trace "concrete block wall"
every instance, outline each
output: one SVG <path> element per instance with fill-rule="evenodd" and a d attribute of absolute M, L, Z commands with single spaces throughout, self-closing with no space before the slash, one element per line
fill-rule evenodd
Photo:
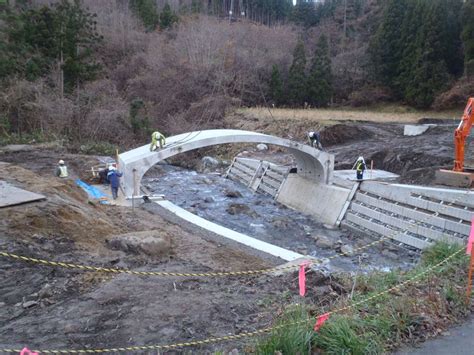
<path fill-rule="evenodd" d="M 423 249 L 431 245 L 434 241 L 443 240 L 460 244 L 464 244 L 469 234 L 471 220 L 474 215 L 474 191 L 470 191 L 429 188 L 407 185 L 391 184 L 376 182 L 363 182 L 354 197 L 342 223 L 342 226 L 358 231 L 373 234 L 380 237 L 387 237 L 397 242 L 405 244 L 418 249 Z"/>
<path fill-rule="evenodd" d="M 227 172 L 226 177 L 239 181 L 255 191 L 267 194 L 273 197 L 276 197 L 282 184 L 285 180 L 288 173 L 288 167 L 283 166 L 279 166 L 270 162 L 253 159 L 243 158 L 235 158 L 232 163 Z"/>

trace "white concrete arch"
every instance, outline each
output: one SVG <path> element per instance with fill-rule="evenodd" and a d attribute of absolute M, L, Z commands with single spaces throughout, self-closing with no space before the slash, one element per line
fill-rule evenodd
<path fill-rule="evenodd" d="M 153 152 L 149 151 L 149 145 L 142 146 L 119 155 L 119 169 L 123 172 L 122 187 L 126 196 L 139 195 L 141 179 L 150 168 L 159 162 L 176 155 L 192 150 L 215 145 L 238 143 L 262 143 L 280 146 L 285 148 L 294 156 L 297 163 L 297 174 L 313 181 L 326 184 L 331 184 L 334 165 L 334 156 L 301 143 L 273 136 L 249 131 L 239 130 L 217 129 L 185 133 L 167 138 L 164 148 Z"/>

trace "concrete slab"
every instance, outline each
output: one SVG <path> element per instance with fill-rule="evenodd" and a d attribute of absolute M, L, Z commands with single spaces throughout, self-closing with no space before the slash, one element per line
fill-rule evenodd
<path fill-rule="evenodd" d="M 377 180 L 378 181 L 393 181 L 399 178 L 399 175 L 383 170 L 374 169 L 372 170 L 368 170 L 364 173 L 364 177 L 363 181 Z M 356 170 L 334 170 L 333 174 L 335 181 L 338 179 L 352 181 L 357 181 L 356 176 Z"/>
<path fill-rule="evenodd" d="M 434 127 L 438 125 L 434 124 L 422 124 L 420 125 L 405 125 L 404 128 L 404 136 L 417 136 L 422 134 L 426 132 L 430 127 Z"/>
<path fill-rule="evenodd" d="M 12 206 L 25 203 L 46 199 L 46 197 L 42 195 L 27 191 L 16 187 L 4 181 L 0 181 L 0 208 L 5 207 Z"/>
<path fill-rule="evenodd" d="M 308 257 L 280 247 L 270 244 L 218 225 L 191 213 L 180 207 L 175 205 L 169 201 L 163 200 L 165 201 L 156 201 L 154 202 L 173 213 L 179 217 L 204 229 L 226 238 L 230 239 L 253 248 L 278 257 L 286 261 L 292 261 L 301 258 L 309 259 Z"/>
<path fill-rule="evenodd" d="M 287 178 L 284 182 L 280 190 L 277 201 L 294 209 L 313 216 L 324 223 L 331 225 L 335 225 L 352 190 L 332 185 L 318 184 L 313 181 L 300 177 L 296 174 L 289 174 Z"/>

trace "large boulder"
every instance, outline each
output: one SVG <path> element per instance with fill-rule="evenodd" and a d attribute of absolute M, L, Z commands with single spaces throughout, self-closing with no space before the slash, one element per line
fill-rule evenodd
<path fill-rule="evenodd" d="M 171 250 L 171 239 L 169 235 L 156 231 L 145 231 L 141 232 L 135 232 L 113 236 L 108 242 L 109 247 L 116 250 L 121 250 L 127 253 L 140 254 L 151 256 L 161 256 L 168 255 Z"/>
<path fill-rule="evenodd" d="M 214 158 L 209 156 L 206 156 L 201 159 L 201 166 L 204 168 L 214 168 L 218 167 L 220 163 L 219 162 L 218 160 Z"/>
<path fill-rule="evenodd" d="M 330 248 L 330 249 L 334 248 L 335 242 L 334 240 L 324 235 L 319 235 L 316 240 L 316 245 L 317 247 L 326 248 Z"/>
<path fill-rule="evenodd" d="M 254 218 L 258 216 L 258 214 L 245 204 L 233 203 L 232 204 L 231 203 L 227 209 L 226 208 L 227 213 L 232 214 L 230 215 L 244 214 L 248 215 L 250 217 Z"/>

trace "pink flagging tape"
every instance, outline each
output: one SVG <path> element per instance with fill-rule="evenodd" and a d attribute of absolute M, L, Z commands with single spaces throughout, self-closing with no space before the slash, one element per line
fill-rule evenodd
<path fill-rule="evenodd" d="M 310 263 L 307 261 L 306 261 L 301 264 L 300 263 L 299 272 L 299 290 L 300 296 L 304 297 L 306 292 L 306 280 L 305 271 L 306 267 L 308 267 Z"/>
<path fill-rule="evenodd" d="M 317 332 L 328 319 L 330 315 L 330 313 L 326 313 L 318 317 L 316 323 L 313 330 Z"/>
<path fill-rule="evenodd" d="M 21 350 L 20 355 L 38 355 L 38 353 L 37 352 L 33 352 L 26 347 Z"/>
<path fill-rule="evenodd" d="M 471 226 L 469 238 L 467 244 L 466 254 L 469 255 L 471 254 L 472 248 L 474 241 L 474 215 L 471 222 Z"/>

